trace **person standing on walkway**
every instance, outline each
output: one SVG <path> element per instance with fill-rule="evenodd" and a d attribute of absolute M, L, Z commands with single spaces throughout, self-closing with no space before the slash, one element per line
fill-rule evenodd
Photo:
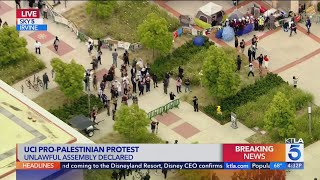
<path fill-rule="evenodd" d="M 297 88 L 298 78 L 294 76 L 293 77 L 293 82 L 294 88 Z"/>
<path fill-rule="evenodd" d="M 291 37 L 292 36 L 292 32 L 295 32 L 296 35 L 297 33 L 296 29 L 297 30 L 296 24 L 292 18 L 292 21 L 290 29 L 291 29 L 289 37 L 290 36 Z"/>
<path fill-rule="evenodd" d="M 117 49 L 114 49 L 114 52 L 112 54 L 113 62 L 113 66 L 114 64 L 116 68 L 117 66 L 117 62 L 118 54 Z"/>
<path fill-rule="evenodd" d="M 170 100 L 174 100 L 176 96 L 173 92 L 170 92 L 169 96 Z"/>
<path fill-rule="evenodd" d="M 309 17 L 307 17 L 306 24 L 307 29 L 307 33 L 310 34 L 311 21 Z"/>
<path fill-rule="evenodd" d="M 43 9 L 43 15 L 45 19 L 48 19 L 48 9 L 45 3 L 42 5 L 44 6 Z"/>
<path fill-rule="evenodd" d="M 264 58 L 265 69 L 268 69 L 269 61 L 269 57 L 268 59 L 267 55 L 265 55 Z"/>
<path fill-rule="evenodd" d="M 93 80 L 93 86 L 94 90 L 97 90 L 97 79 L 96 75 L 94 75 Z"/>
<path fill-rule="evenodd" d="M 187 91 L 187 89 L 190 93 L 191 91 L 190 85 L 191 85 L 190 79 L 191 78 L 187 77 L 184 82 L 185 86 L 185 94 Z"/>
<path fill-rule="evenodd" d="M 103 51 L 99 50 L 98 49 L 96 57 L 97 61 L 97 64 L 98 62 L 101 66 L 102 65 L 101 58 L 102 52 Z"/>
<path fill-rule="evenodd" d="M 96 123 L 96 120 L 97 112 L 95 108 L 94 107 L 91 113 L 91 117 L 94 123 Z"/>
<path fill-rule="evenodd" d="M 262 54 L 260 54 L 260 56 L 256 59 L 258 59 L 259 67 L 259 69 L 262 67 L 264 58 Z"/>
<path fill-rule="evenodd" d="M 252 60 L 252 48 L 250 46 L 248 49 L 248 60 L 250 64 Z"/>
<path fill-rule="evenodd" d="M 98 52 L 101 51 L 102 44 L 102 40 L 101 42 L 100 38 L 98 38 L 98 46 L 97 44 L 98 51 L 97 49 Z"/>
<path fill-rule="evenodd" d="M 243 38 L 242 41 L 240 43 L 240 48 L 242 55 L 244 53 L 245 47 L 245 42 Z"/>
<path fill-rule="evenodd" d="M 58 51 L 59 43 L 60 41 L 58 37 L 56 35 L 56 37 L 53 44 L 55 50 Z"/>
<path fill-rule="evenodd" d="M 90 57 L 92 55 L 93 45 L 91 41 L 88 41 L 88 51 Z"/>
<path fill-rule="evenodd" d="M 198 112 L 198 99 L 195 95 L 193 98 L 193 102 L 194 112 Z"/>
<path fill-rule="evenodd" d="M 256 50 L 257 48 L 258 39 L 256 35 L 253 35 L 252 42 L 252 46 L 255 47 Z"/>
<path fill-rule="evenodd" d="M 275 17 L 272 12 L 271 15 L 269 17 L 269 28 L 270 30 L 274 30 L 276 28 L 275 25 Z"/>
<path fill-rule="evenodd" d="M 156 128 L 156 124 L 158 124 L 154 121 L 152 121 L 151 124 L 151 132 L 154 133 L 155 133 Z"/>
<path fill-rule="evenodd" d="M 129 66 L 130 66 L 129 59 L 129 54 L 127 50 L 125 50 L 125 53 L 123 55 L 124 64 L 128 65 Z"/>
<path fill-rule="evenodd" d="M 168 170 L 166 169 L 162 169 L 162 173 L 164 174 L 164 179 L 168 178 L 167 177 Z"/>
<path fill-rule="evenodd" d="M 138 85 L 139 91 L 139 96 L 144 94 L 144 81 L 142 80 L 143 81 L 139 81 Z"/>
<path fill-rule="evenodd" d="M 117 96 L 114 96 L 112 100 L 113 102 L 115 112 L 117 109 L 118 100 Z"/>
<path fill-rule="evenodd" d="M 15 0 L 16 5 L 16 9 L 21 9 L 21 3 L 20 5 L 21 0 Z"/>
<path fill-rule="evenodd" d="M 157 82 L 158 82 L 158 78 L 156 74 L 153 74 L 152 77 L 154 88 L 158 87 Z"/>
<path fill-rule="evenodd" d="M 131 77 L 132 89 L 133 93 L 136 93 L 137 88 L 136 79 L 133 77 Z"/>
<path fill-rule="evenodd" d="M 254 78 L 253 65 L 251 62 L 249 65 L 249 69 L 248 78 L 251 74 Z"/>
<path fill-rule="evenodd" d="M 164 93 L 167 94 L 167 90 L 169 85 L 169 80 L 166 78 L 164 78 L 163 82 L 164 86 L 163 84 L 164 88 Z"/>
<path fill-rule="evenodd" d="M 238 38 L 236 34 L 235 36 L 235 47 L 237 50 L 239 43 Z"/>
<path fill-rule="evenodd" d="M 40 51 L 41 45 L 41 43 L 36 40 L 35 45 L 35 53 L 40 55 L 41 53 L 41 49 Z"/>
<path fill-rule="evenodd" d="M 241 66 L 242 61 L 240 55 L 238 55 L 236 63 L 237 64 L 237 68 L 236 72 L 240 72 Z"/>
<path fill-rule="evenodd" d="M 256 49 L 252 44 L 251 48 L 251 52 L 252 58 L 254 60 L 256 60 Z"/>
<path fill-rule="evenodd" d="M 49 79 L 47 74 L 46 71 L 43 75 L 43 89 L 46 89 L 44 88 L 48 89 L 48 85 Z"/>
<path fill-rule="evenodd" d="M 112 175 L 111 176 L 112 180 L 118 180 L 118 174 L 116 170 L 113 170 Z"/>
<path fill-rule="evenodd" d="M 183 92 L 181 91 L 182 81 L 180 77 L 179 76 L 176 82 L 176 87 L 178 95 L 180 92 Z"/>
<path fill-rule="evenodd" d="M 146 88 L 146 92 L 150 92 L 151 80 L 150 76 L 151 75 L 147 74 L 145 80 Z"/>

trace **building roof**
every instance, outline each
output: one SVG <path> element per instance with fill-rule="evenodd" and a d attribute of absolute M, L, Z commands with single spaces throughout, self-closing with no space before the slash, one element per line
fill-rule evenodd
<path fill-rule="evenodd" d="M 223 7 L 214 3 L 210 2 L 209 3 L 199 8 L 199 12 L 200 11 L 208 16 L 210 16 L 224 9 L 223 8 Z"/>
<path fill-rule="evenodd" d="M 2 128 L 1 127 L 2 136 L 0 136 L 0 179 L 16 179 L 15 174 L 16 148 L 16 144 L 23 143 L 37 144 L 35 143 L 47 144 L 89 143 L 93 143 L 92 141 L 65 123 L 41 107 L 7 84 L 0 80 L 0 117 Z"/>

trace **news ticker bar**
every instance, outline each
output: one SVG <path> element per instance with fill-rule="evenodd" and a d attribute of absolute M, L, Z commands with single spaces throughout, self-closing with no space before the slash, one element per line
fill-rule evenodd
<path fill-rule="evenodd" d="M 237 170 L 254 170 L 258 169 L 273 170 L 299 170 L 304 169 L 304 162 L 16 162 L 16 169 L 31 170 L 49 170 L 72 169 L 214 169 Z"/>

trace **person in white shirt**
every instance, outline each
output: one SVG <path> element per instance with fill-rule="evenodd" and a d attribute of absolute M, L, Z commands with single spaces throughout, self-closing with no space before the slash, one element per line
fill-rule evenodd
<path fill-rule="evenodd" d="M 41 47 L 41 43 L 37 41 L 35 43 L 35 50 L 36 54 L 41 54 L 40 47 Z"/>

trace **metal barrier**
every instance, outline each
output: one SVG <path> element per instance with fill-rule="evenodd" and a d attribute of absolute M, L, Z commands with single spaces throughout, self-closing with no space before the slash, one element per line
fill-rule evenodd
<path fill-rule="evenodd" d="M 165 111 L 166 114 L 170 109 L 177 108 L 178 108 L 180 104 L 180 100 L 179 99 L 175 99 L 177 100 L 174 100 L 165 105 L 158 108 L 149 112 L 147 115 L 149 119 L 150 119 L 158 115 L 162 115 Z"/>

